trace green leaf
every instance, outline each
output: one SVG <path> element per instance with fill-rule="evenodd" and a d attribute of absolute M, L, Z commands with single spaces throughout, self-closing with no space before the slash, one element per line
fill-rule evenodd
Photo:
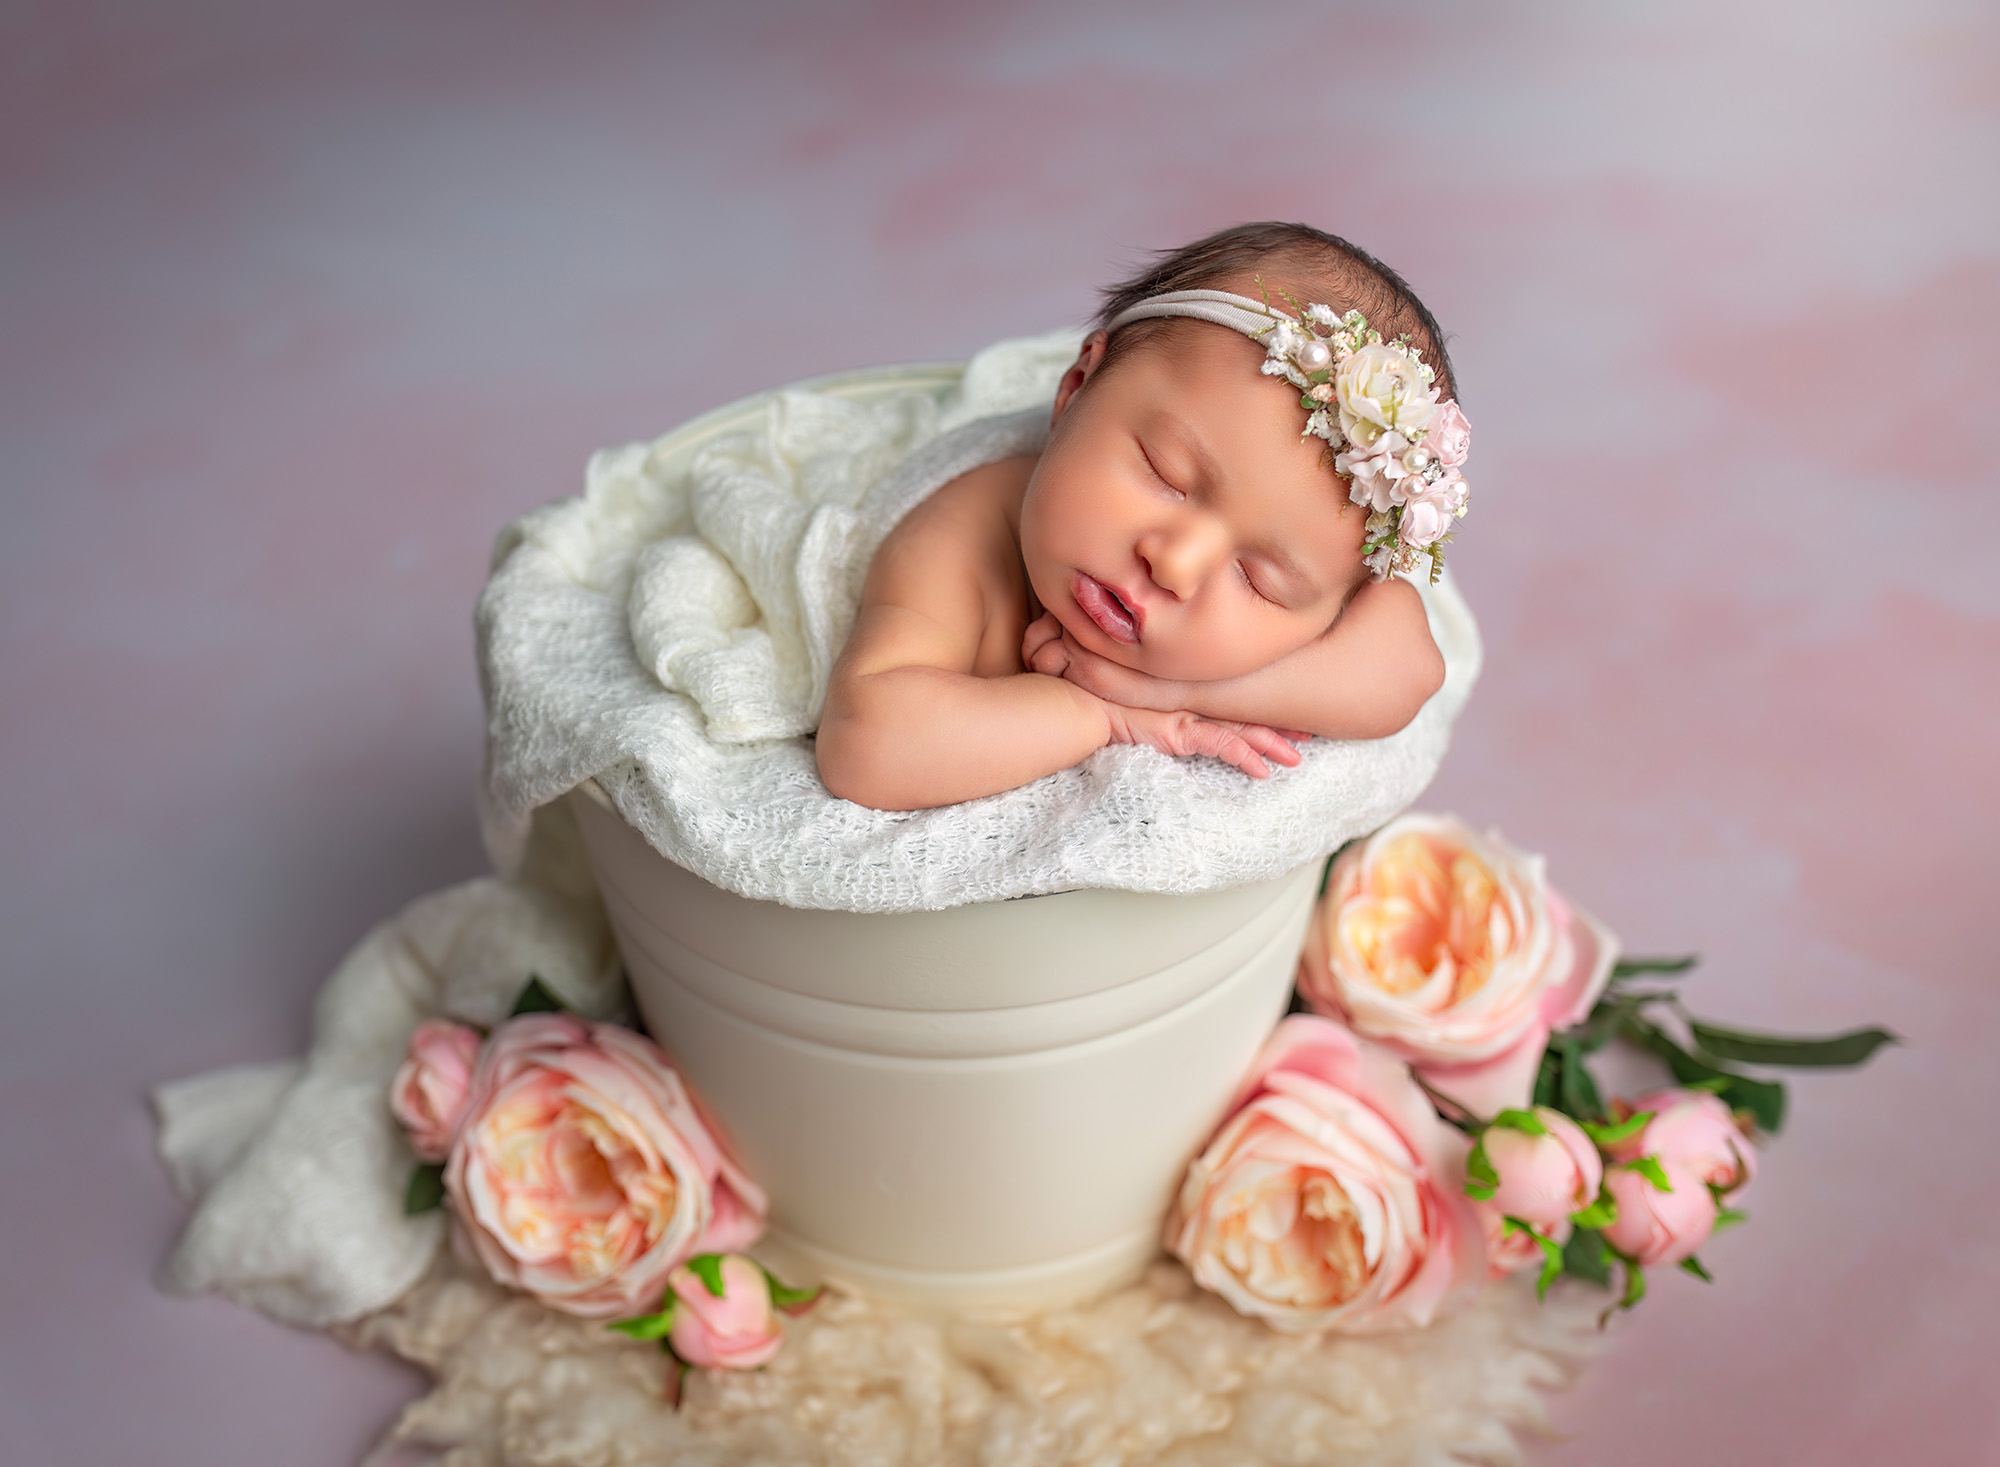
<path fill-rule="evenodd" d="M 1727 1029 L 1692 1020 L 1689 1027 L 1697 1048 L 1708 1058 L 1794 1068 L 1835 1068 L 1862 1065 L 1883 1045 L 1902 1043 L 1898 1036 L 1880 1027 L 1862 1028 L 1830 1036 L 1796 1037 Z"/>
<path fill-rule="evenodd" d="M 1643 1268 L 1629 1260 L 1624 1260 L 1625 1282 L 1625 1289 L 1617 1307 L 1622 1310 L 1630 1310 L 1645 1297 L 1647 1285 Z"/>
<path fill-rule="evenodd" d="M 1581 1129 L 1600 1147 L 1609 1148 L 1638 1134 L 1656 1113 L 1648 1111 L 1635 1113 L 1624 1121 L 1613 1125 L 1600 1125 L 1589 1122 L 1581 1122 Z"/>
<path fill-rule="evenodd" d="M 1757 1080 L 1722 1069 L 1689 1053 L 1656 1026 L 1635 1015 L 1625 1020 L 1624 1031 L 1635 1043 L 1666 1061 L 1677 1082 L 1689 1086 L 1715 1081 L 1714 1091 L 1734 1109 L 1748 1110 L 1758 1128 L 1774 1136 L 1782 1127 L 1786 1105 L 1784 1086 L 1778 1082 Z"/>
<path fill-rule="evenodd" d="M 1593 1077 L 1584 1063 L 1580 1049 L 1568 1049 L 1565 1053 L 1561 1076 L 1559 1109 L 1579 1121 L 1597 1121 L 1605 1115 L 1605 1108 Z"/>
<path fill-rule="evenodd" d="M 1670 957 L 1625 957 L 1615 962 L 1608 982 L 1617 983 L 1635 976 L 1650 974 L 1679 974 L 1691 970 L 1700 960 L 1696 953 Z"/>
<path fill-rule="evenodd" d="M 695 1256 L 687 1260 L 686 1267 L 699 1279 L 710 1294 L 715 1297 L 723 1297 L 725 1290 L 722 1276 L 723 1254 L 708 1253 Z"/>
<path fill-rule="evenodd" d="M 1713 1283 L 1712 1276 L 1701 1263 L 1697 1257 L 1691 1255 L 1679 1264 L 1680 1269 L 1708 1283 Z"/>
<path fill-rule="evenodd" d="M 403 1205 L 404 1215 L 414 1216 L 438 1209 L 445 1201 L 444 1165 L 440 1163 L 420 1163 L 412 1171 L 406 1189 Z"/>
<path fill-rule="evenodd" d="M 796 1310 L 812 1303 L 823 1293 L 823 1286 L 800 1288 L 786 1285 L 769 1269 L 759 1265 L 767 1281 L 774 1306 L 785 1310 Z"/>
<path fill-rule="evenodd" d="M 1656 1190 L 1663 1192 L 1671 1192 L 1673 1187 L 1657 1157 L 1650 1155 L 1644 1155 L 1622 1165 L 1625 1169 L 1638 1173 L 1646 1178 Z"/>
<path fill-rule="evenodd" d="M 548 1012 L 563 1012 L 567 1006 L 543 984 L 538 975 L 531 975 L 510 1009 L 509 1017 L 516 1017 L 528 1014 Z"/>
<path fill-rule="evenodd" d="M 1559 1107 L 1561 1077 L 1567 1051 L 1552 1043 L 1543 1053 L 1534 1087 L 1532 1102 L 1535 1106 Z"/>
<path fill-rule="evenodd" d="M 1601 1236 L 1595 1229 L 1578 1226 L 1563 1249 L 1565 1273 L 1602 1287 L 1608 1287 L 1610 1280 L 1609 1266 L 1611 1255 Z"/>
<path fill-rule="evenodd" d="M 1483 1138 L 1475 1143 L 1467 1158 L 1466 1167 L 1467 1171 L 1466 1194 L 1480 1200 L 1489 1200 L 1494 1194 L 1500 1179 L 1485 1152 Z"/>
<path fill-rule="evenodd" d="M 1616 1221 L 1617 1211 L 1615 1199 L 1608 1190 L 1603 1190 L 1593 1202 L 1586 1207 L 1572 1214 L 1571 1221 L 1577 1229 L 1601 1229 Z"/>
<path fill-rule="evenodd" d="M 1719 1232 L 1725 1228 L 1736 1225 L 1748 1220 L 1748 1214 L 1740 1210 L 1725 1207 L 1719 1210 L 1714 1226 L 1713 1231 Z"/>
<path fill-rule="evenodd" d="M 680 1302 L 669 1290 L 663 1309 L 654 1314 L 610 1322 L 607 1328 L 639 1341 L 666 1340 L 672 1329 Z"/>
<path fill-rule="evenodd" d="M 1532 1111 L 1516 1108 L 1507 1108 L 1495 1115 L 1490 1124 L 1495 1127 L 1514 1130 L 1533 1136 L 1548 1135 L 1548 1128 Z"/>

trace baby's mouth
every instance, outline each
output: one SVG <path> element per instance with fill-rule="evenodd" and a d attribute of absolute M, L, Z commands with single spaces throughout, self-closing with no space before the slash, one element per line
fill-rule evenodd
<path fill-rule="evenodd" d="M 1094 624 L 1108 636 L 1123 643 L 1136 644 L 1140 639 L 1143 611 L 1128 604 L 1114 589 L 1079 570 L 1074 578 L 1073 595 L 1078 605 Z"/>

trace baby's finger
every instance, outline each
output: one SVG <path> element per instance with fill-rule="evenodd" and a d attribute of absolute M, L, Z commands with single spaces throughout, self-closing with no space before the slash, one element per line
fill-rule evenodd
<path fill-rule="evenodd" d="M 1048 640 L 1025 657 L 1026 664 L 1032 671 L 1058 677 L 1066 676 L 1071 669 L 1072 659 L 1061 638 Z"/>
<path fill-rule="evenodd" d="M 1301 755 L 1284 737 L 1279 731 L 1257 724 L 1244 724 L 1237 731 L 1254 748 L 1268 760 L 1272 760 L 1288 767 L 1294 767 L 1301 762 Z"/>
<path fill-rule="evenodd" d="M 1031 664 L 1035 653 L 1046 644 L 1062 637 L 1062 627 L 1058 620 L 1050 613 L 1045 612 L 1028 624 L 1023 633 L 1021 655 L 1024 664 Z"/>
<path fill-rule="evenodd" d="M 1268 778 L 1271 771 L 1256 749 L 1239 734 L 1223 724 L 1201 720 L 1191 723 L 1188 730 L 1197 752 L 1205 753 L 1229 763 L 1250 777 L 1260 779 Z"/>

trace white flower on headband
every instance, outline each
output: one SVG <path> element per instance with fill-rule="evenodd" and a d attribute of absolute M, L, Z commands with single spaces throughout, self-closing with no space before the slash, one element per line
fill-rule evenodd
<path fill-rule="evenodd" d="M 1459 470 L 1469 451 L 1470 426 L 1454 400 L 1439 401 L 1433 371 L 1406 335 L 1386 343 L 1358 310 L 1340 314 L 1322 303 L 1293 303 L 1297 318 L 1272 310 L 1266 297 L 1263 310 L 1273 324 L 1257 333 L 1267 351 L 1261 370 L 1297 386 L 1308 418 L 1302 434 L 1323 439 L 1333 468 L 1348 479 L 1353 502 L 1370 510 L 1362 558 L 1377 580 L 1414 571 L 1420 556 L 1429 555 L 1433 582 L 1443 572 L 1442 544 L 1450 538 L 1452 522 L 1465 515 L 1469 489 Z"/>

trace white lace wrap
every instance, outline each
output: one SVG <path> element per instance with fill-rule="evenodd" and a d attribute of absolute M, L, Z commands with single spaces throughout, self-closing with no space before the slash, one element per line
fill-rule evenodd
<path fill-rule="evenodd" d="M 1385 822 L 1414 800 L 1432 779 L 1481 662 L 1476 625 L 1449 581 L 1420 589 L 1448 671 L 1444 686 L 1403 732 L 1371 742 L 1311 741 L 1299 766 L 1256 782 L 1214 759 L 1175 759 L 1147 748 L 1115 746 L 1033 784 L 980 800 L 917 812 L 879 812 L 831 797 L 817 777 L 810 737 L 875 547 L 908 510 L 940 485 L 981 464 L 1041 449 L 1056 383 L 1080 338 L 1063 332 L 995 345 L 959 368 L 893 368 L 784 389 L 718 411 L 654 442 L 594 454 L 583 494 L 536 510 L 503 531 L 478 613 L 480 667 L 489 720 L 483 819 L 489 849 L 503 872 L 519 861 L 534 810 L 593 777 L 656 850 L 719 887 L 790 906 L 872 912 L 930 909 L 1089 886 L 1185 894 L 1278 876 Z"/>

